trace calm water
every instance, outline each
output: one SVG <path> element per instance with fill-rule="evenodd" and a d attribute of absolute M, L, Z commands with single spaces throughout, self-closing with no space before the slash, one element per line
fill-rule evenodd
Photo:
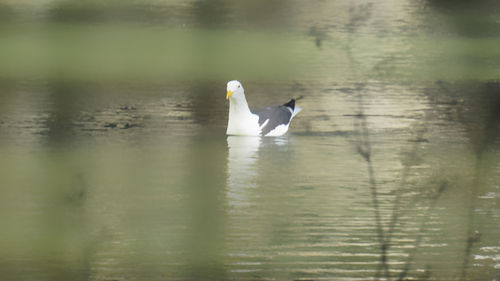
<path fill-rule="evenodd" d="M 39 7 L 0 6 L 0 13 L 14 15 L 1 32 L 8 39 L 0 53 L 6 59 L 16 45 L 23 55 L 19 62 L 0 68 L 0 193 L 0 276 L 6 280 L 412 280 L 498 280 L 500 276 L 500 84 L 498 80 L 495 21 L 484 20 L 472 27 L 463 10 L 450 10 L 443 4 L 411 3 L 357 4 L 346 2 L 313 5 L 274 3 L 274 13 L 292 17 L 284 23 L 247 5 L 218 1 L 217 8 L 224 7 L 227 14 L 202 1 L 189 4 L 150 1 L 153 8 L 130 5 L 76 7 L 63 1 L 50 1 Z M 226 81 L 234 78 L 242 80 L 251 108 L 286 102 L 290 97 L 305 96 L 299 103 L 304 110 L 294 119 L 288 135 L 277 138 L 225 136 L 228 107 L 225 97 Z M 94 46 L 89 55 L 70 43 L 73 32 L 87 36 L 82 42 L 122 30 L 122 20 L 149 24 L 131 31 L 147 43 L 132 43 L 141 52 L 154 51 L 141 49 L 166 28 L 168 34 L 205 44 L 195 61 L 205 67 L 189 66 L 182 42 L 170 51 L 178 53 L 178 72 L 144 55 L 151 68 L 128 61 L 127 52 L 119 49 L 116 62 L 105 47 Z M 217 51 L 225 37 L 278 42 L 291 46 L 266 62 L 252 59 L 252 53 L 230 72 L 216 60 L 226 53 Z M 49 21 L 46 32 L 65 44 L 39 45 L 57 53 L 83 55 L 83 59 L 60 59 L 55 55 L 46 62 L 28 49 L 33 37 L 17 38 L 16 27 L 33 33 L 31 24 L 17 25 L 34 12 L 37 21 Z M 498 15 L 480 8 L 472 11 L 492 20 Z M 255 43 L 261 53 L 277 51 L 264 44 Z M 112 18 L 120 23 L 109 23 L 106 14 L 122 6 Z M 285 74 L 278 62 L 298 68 Z M 269 31 L 258 36 L 244 28 Z M 198 31 L 200 23 L 217 32 Z M 225 29 L 239 21 L 236 33 Z M 184 25 L 188 31 L 167 29 Z M 22 59 L 29 53 L 40 60 Z M 103 68 L 96 69 L 99 60 L 104 59 Z M 88 32 L 87 22 L 98 30 Z M 259 23 L 248 20 L 259 14 Z M 115 44 L 124 43 L 118 33 Z M 435 49 L 432 40 L 442 40 Z M 105 63 L 119 63 L 109 68 Z"/>

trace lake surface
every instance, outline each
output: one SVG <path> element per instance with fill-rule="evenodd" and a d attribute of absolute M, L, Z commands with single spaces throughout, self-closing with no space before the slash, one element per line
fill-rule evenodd
<path fill-rule="evenodd" d="M 219 1 L 213 6 L 202 0 L 183 3 L 150 1 L 151 8 L 126 4 L 77 6 L 66 1 L 49 1 L 39 6 L 2 4 L 0 14 L 12 15 L 0 32 L 5 40 L 0 55 L 6 62 L 0 71 L 0 275 L 7 280 L 494 280 L 500 279 L 500 85 L 498 78 L 498 14 L 483 8 L 469 10 L 484 17 L 478 22 L 461 10 L 422 2 L 352 3 L 348 1 L 309 4 L 273 2 L 269 14 L 251 5 Z M 228 108 L 225 93 L 227 80 L 242 80 L 251 109 L 286 102 L 292 97 L 305 96 L 298 103 L 304 110 L 295 117 L 287 135 L 276 138 L 225 136 Z M 244 40 L 240 49 L 221 49 L 233 40 Z M 157 58 L 162 51 L 154 46 L 169 46 L 166 59 Z M 271 15 L 290 15 L 285 22 Z"/>

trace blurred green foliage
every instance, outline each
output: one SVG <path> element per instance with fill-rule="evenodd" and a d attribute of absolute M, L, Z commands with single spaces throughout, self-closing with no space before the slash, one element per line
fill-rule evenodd
<path fill-rule="evenodd" d="M 148 27 L 120 24 L 49 24 L 41 26 L 12 26 L 0 32 L 4 40 L 0 47 L 0 76 L 12 79 L 57 79 L 83 81 L 118 81 L 122 80 L 153 81 L 168 79 L 188 80 L 193 79 L 211 79 L 224 77 L 251 76 L 263 78 L 267 76 L 284 77 L 293 73 L 293 59 L 290 59 L 290 38 L 268 33 L 239 33 L 222 30 L 190 29 L 170 29 L 157 26 Z"/>
<path fill-rule="evenodd" d="M 498 14 L 480 9 L 442 9 L 443 4 L 434 3 L 435 10 L 426 10 L 426 15 L 419 15 L 419 8 L 396 10 L 395 19 L 378 26 L 385 16 L 376 5 L 345 6 L 345 1 L 323 4 L 323 10 L 331 9 L 335 14 L 320 14 L 320 10 L 299 2 L 277 0 L 266 3 L 247 1 L 159 1 L 114 0 L 104 1 L 91 0 L 79 1 L 56 0 L 47 2 L 7 1 L 0 5 L 0 39 L 0 77 L 3 81 L 50 80 L 89 82 L 119 82 L 123 81 L 150 82 L 199 79 L 203 80 L 245 78 L 264 80 L 287 79 L 322 79 L 333 77 L 344 80 L 375 79 L 399 81 L 416 80 L 485 80 L 498 79 L 499 63 Z M 408 18 L 408 23 L 397 22 L 397 17 Z M 320 38 L 309 31 L 322 30 Z M 327 24 L 319 24 L 321 17 Z"/>
<path fill-rule="evenodd" d="M 347 267 L 335 273 L 361 268 L 363 278 L 377 267 L 378 247 L 371 229 L 373 214 L 358 157 L 354 157 L 350 140 L 354 107 L 351 103 L 359 92 L 373 98 L 371 120 L 381 128 L 420 122 L 429 128 L 429 136 L 415 138 L 416 146 L 430 146 L 427 155 L 411 153 L 402 164 L 419 169 L 414 179 L 423 190 L 431 183 L 449 182 L 451 192 L 444 193 L 442 209 L 428 217 L 441 216 L 444 227 L 431 230 L 449 248 L 442 255 L 443 247 L 428 244 L 418 269 L 442 258 L 443 273 L 432 271 L 434 278 L 453 276 L 466 238 L 467 211 L 463 204 L 470 204 L 468 190 L 488 195 L 497 184 L 470 184 L 475 172 L 482 169 L 479 157 L 489 165 L 485 179 L 494 174 L 498 156 L 488 153 L 498 147 L 499 84 L 483 82 L 500 79 L 500 17 L 495 0 L 474 2 L 443 0 L 365 2 L 361 1 L 219 0 L 5 0 L 0 3 L 0 85 L 35 82 L 35 87 L 21 90 L 2 91 L 0 133 L 17 145 L 1 146 L 0 181 L 2 187 L 0 199 L 0 275 L 43 280 L 98 280 L 133 279 L 224 280 L 241 273 L 251 279 L 297 279 L 325 277 L 334 262 Z M 256 168 L 260 174 L 247 190 L 230 182 L 230 163 L 224 135 L 227 102 L 224 98 L 224 83 L 229 79 L 253 80 L 254 101 L 291 94 L 281 89 L 292 80 L 298 89 L 294 93 L 311 95 L 301 122 L 306 131 L 295 140 L 299 145 L 267 146 Z M 375 135 L 375 144 L 388 150 L 377 152 L 381 186 L 394 184 L 399 173 L 397 134 L 404 134 L 404 147 L 411 132 L 403 130 Z M 496 245 L 498 196 L 490 201 L 487 214 L 475 219 L 481 222 L 484 246 Z M 129 84 L 165 83 L 182 84 L 182 89 L 126 89 Z M 84 91 L 87 84 L 126 84 L 116 90 Z M 427 201 L 427 195 L 414 188 L 407 195 L 417 205 Z M 408 81 L 422 88 L 426 99 L 416 95 L 420 90 L 393 87 Z M 108 146 L 78 145 L 101 135 Z M 236 270 L 241 266 L 258 265 L 264 274 Z M 178 127 L 186 128 L 185 135 L 200 134 L 200 138 L 179 137 Z M 421 215 L 421 206 L 410 212 L 408 222 Z M 491 279 L 492 272 L 475 273 L 478 280 Z M 244 201 L 239 211 L 230 206 L 233 199 Z M 340 236 L 363 242 L 356 245 L 345 244 Z M 304 272 L 293 272 L 300 261 L 307 265 Z M 348 228 L 354 223 L 365 227 L 356 238 L 357 228 Z M 16 146 L 24 141 L 32 144 L 27 151 Z M 218 139 L 209 140 L 202 130 L 211 131 Z M 416 226 L 401 226 L 413 235 Z M 239 248 L 256 255 L 239 255 Z M 403 250 L 411 235 L 401 240 Z M 117 99 L 116 92 L 131 99 Z M 397 269 L 397 257 L 389 257 Z M 441 233 L 454 233 L 453 240 Z M 452 82 L 478 80 L 470 84 Z M 144 104 L 147 95 L 156 96 Z M 400 97 L 401 101 L 391 102 L 392 97 Z M 498 265 L 491 261 L 490 271 Z M 397 90 L 398 95 L 385 95 Z"/>

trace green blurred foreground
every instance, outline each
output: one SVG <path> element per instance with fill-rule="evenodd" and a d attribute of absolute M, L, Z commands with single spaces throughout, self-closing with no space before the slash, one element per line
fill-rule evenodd
<path fill-rule="evenodd" d="M 352 3 L 348 0 L 313 4 L 297 1 L 212 1 L 76 1 L 7 1 L 0 5 L 0 78 L 4 81 L 36 81 L 53 80 L 91 82 L 150 82 L 203 80 L 243 78 L 257 80 L 296 79 L 335 79 L 356 81 L 370 79 L 397 81 L 482 80 L 499 79 L 500 57 L 499 14 L 494 12 L 497 4 L 483 0 L 475 4 L 449 5 L 436 1 L 409 4 L 402 1 L 376 3 Z"/>
<path fill-rule="evenodd" d="M 294 78 L 302 78 L 375 79 L 409 81 L 476 79 L 482 80 L 497 79 L 500 71 L 500 39 L 496 37 L 480 38 L 441 37 L 430 35 L 422 35 L 409 38 L 401 37 L 381 38 L 375 34 L 362 34 L 353 39 L 352 45 L 347 45 L 340 39 L 324 43 L 323 50 L 318 50 L 309 37 L 303 34 L 278 34 L 273 32 L 167 28 L 159 26 L 145 26 L 125 24 L 77 24 L 3 24 L 0 30 L 2 41 L 0 45 L 0 78 L 10 80 L 48 80 L 109 82 L 126 81 L 145 82 L 200 79 L 205 80 L 241 77 L 263 80 Z M 346 55 L 349 51 L 355 59 L 355 66 Z M 356 68 L 354 78 L 351 70 L 352 66 Z"/>
<path fill-rule="evenodd" d="M 294 47 L 292 38 L 268 33 L 239 33 L 227 31 L 170 29 L 158 26 L 152 27 L 122 24 L 95 24 L 50 24 L 31 26 L 11 26 L 0 31 L 2 42 L 0 49 L 0 59 L 2 63 L 0 74 L 3 78 L 16 80 L 29 79 L 83 81 L 149 81 L 207 79 L 242 76 L 264 77 L 286 77 L 292 73 L 297 62 L 289 58 Z"/>
<path fill-rule="evenodd" d="M 435 0 L 409 1 L 190 0 L 186 1 L 146 0 L 21 1 L 3 0 L 0 7 L 0 279 L 57 281 L 164 280 L 498 280 L 500 275 L 500 166 L 500 82 L 500 18 L 498 1 L 480 0 L 475 2 Z M 226 137 L 227 109 L 224 87 L 228 79 L 243 80 L 251 108 L 281 103 L 292 97 L 304 96 L 299 105 L 305 109 L 294 119 L 288 135 L 282 138 L 256 138 Z"/>

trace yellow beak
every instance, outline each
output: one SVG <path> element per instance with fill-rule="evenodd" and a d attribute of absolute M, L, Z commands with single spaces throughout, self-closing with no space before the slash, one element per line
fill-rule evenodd
<path fill-rule="evenodd" d="M 234 93 L 233 91 L 229 90 L 227 92 L 227 96 L 226 97 L 228 101 Z"/>

